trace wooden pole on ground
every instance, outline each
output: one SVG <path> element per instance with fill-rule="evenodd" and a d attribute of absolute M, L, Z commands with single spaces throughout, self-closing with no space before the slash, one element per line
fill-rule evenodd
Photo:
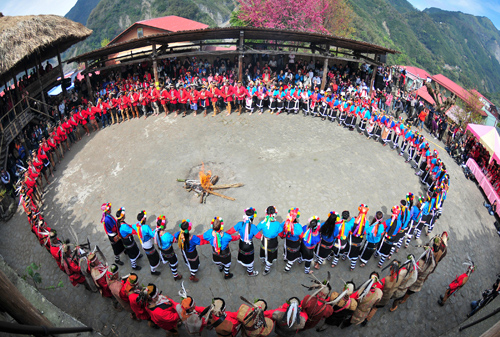
<path fill-rule="evenodd" d="M 319 90 L 324 90 L 326 85 L 327 80 L 328 66 L 328 59 L 329 58 L 325 57 L 324 61 L 323 72 L 322 80 L 321 85 L 321 89 Z M 329 56 L 328 55 L 328 54 L 330 47 L 329 45 L 326 45 L 326 51 L 325 56 Z"/>
<path fill-rule="evenodd" d="M 379 68 L 375 65 L 372 65 L 373 69 L 372 78 L 371 77 L 369 92 L 371 93 L 374 87 L 375 80 L 377 72 L 377 68 Z"/>
<path fill-rule="evenodd" d="M 239 43 L 239 47 L 238 64 L 238 81 L 242 81 L 242 80 L 243 72 L 242 74 L 243 69 L 241 68 L 243 68 L 244 44 L 244 32 L 242 31 L 240 31 Z"/>
<path fill-rule="evenodd" d="M 44 104 L 43 105 L 44 111 L 47 115 L 48 113 L 45 97 L 43 89 L 44 89 L 42 83 L 40 73 L 40 69 L 42 69 L 41 61 L 39 53 L 37 51 L 36 56 L 36 63 L 38 64 L 37 77 L 40 88 L 41 99 Z"/>
<path fill-rule="evenodd" d="M 53 325 L 45 316 L 28 301 L 7 277 L 4 272 L 0 269 L 0 307 L 4 310 L 19 323 L 22 324 L 52 327 Z"/>
<path fill-rule="evenodd" d="M 68 96 L 67 95 L 66 89 L 64 85 L 63 86 L 64 80 L 64 72 L 62 63 L 59 49 L 57 46 L 57 54 L 58 66 L 60 71 L 61 77 L 61 86 L 63 94 L 64 97 Z"/>
<path fill-rule="evenodd" d="M 154 75 L 155 87 L 158 87 L 159 85 L 158 73 L 157 66 L 157 61 L 156 48 L 156 44 L 153 43 L 152 45 L 153 55 L 153 69 Z"/>
<path fill-rule="evenodd" d="M 88 68 L 88 61 L 85 61 L 85 69 L 86 73 L 85 74 L 86 82 L 88 89 L 88 94 L 90 99 L 89 100 L 93 103 L 94 103 L 94 99 L 93 92 L 89 75 Z"/>

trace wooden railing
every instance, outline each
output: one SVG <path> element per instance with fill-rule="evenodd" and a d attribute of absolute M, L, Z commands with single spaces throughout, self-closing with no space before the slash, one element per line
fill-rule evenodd
<path fill-rule="evenodd" d="M 25 88 L 29 95 L 33 97 L 37 96 L 41 91 L 41 88 L 45 88 L 47 87 L 54 82 L 58 80 L 56 79 L 61 76 L 61 73 L 58 67 L 56 67 L 46 74 L 42 76 L 40 80 L 42 84 L 42 86 L 40 86 L 38 79 L 34 79 L 36 80 Z M 34 75 L 32 76 L 36 76 L 38 75 Z"/>
<path fill-rule="evenodd" d="M 53 120 L 54 118 L 42 111 L 45 104 L 48 110 L 48 111 L 54 109 L 54 107 L 31 97 L 27 97 L 20 101 L 2 117 L 0 119 L 0 167 L 5 168 L 8 150 L 10 144 L 23 130 L 32 119 L 38 115 Z"/>

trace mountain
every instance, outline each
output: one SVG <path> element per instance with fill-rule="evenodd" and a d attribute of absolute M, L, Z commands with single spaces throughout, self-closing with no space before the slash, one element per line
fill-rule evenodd
<path fill-rule="evenodd" d="M 84 8 L 86 12 L 94 1 L 98 3 L 91 11 L 86 22 L 88 28 L 93 30 L 93 34 L 83 42 L 77 45 L 69 54 L 75 55 L 101 47 L 101 43 L 111 40 L 116 36 L 135 22 L 152 18 L 173 15 L 180 16 L 207 24 L 212 27 L 227 25 L 229 21 L 230 15 L 235 6 L 233 0 L 99 0 L 79 0 L 77 4 L 81 2 L 89 6 Z"/>
<path fill-rule="evenodd" d="M 467 88 L 475 88 L 487 96 L 493 97 L 497 91 L 500 98 L 500 76 L 494 76 L 500 73 L 500 33 L 488 18 L 475 16 L 458 12 L 447 11 L 436 8 L 430 8 L 420 11 L 405 0 L 348 0 L 354 12 L 353 24 L 356 29 L 354 38 L 381 45 L 398 50 L 402 53 L 398 55 L 389 55 L 388 64 L 402 64 L 411 65 L 423 68 L 432 74 L 441 73 Z"/>
<path fill-rule="evenodd" d="M 67 18 L 73 21 L 78 22 L 84 25 L 86 25 L 88 18 L 92 11 L 98 4 L 102 0 L 78 0 L 75 4 L 65 16 Z"/>

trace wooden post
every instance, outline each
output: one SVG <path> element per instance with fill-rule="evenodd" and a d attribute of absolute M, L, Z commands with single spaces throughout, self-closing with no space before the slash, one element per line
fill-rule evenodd
<path fill-rule="evenodd" d="M 159 85 L 158 73 L 157 68 L 157 61 L 156 44 L 153 43 L 152 45 L 153 55 L 153 68 L 155 84 L 155 87 L 158 87 Z"/>
<path fill-rule="evenodd" d="M 244 50 L 243 51 L 244 45 L 244 32 L 242 31 L 240 31 L 239 44 L 239 48 L 238 46 L 239 51 L 238 60 L 238 81 L 242 81 L 242 79 L 243 73 L 242 73 Z"/>
<path fill-rule="evenodd" d="M 68 96 L 67 95 L 66 89 L 64 85 L 63 86 L 64 78 L 64 72 L 63 68 L 60 54 L 59 49 L 57 46 L 57 54 L 58 66 L 60 70 L 61 76 L 61 86 L 63 94 L 64 97 Z"/>
<path fill-rule="evenodd" d="M 37 73 L 37 77 L 40 88 L 40 92 L 43 104 L 44 110 L 45 113 L 48 114 L 48 112 L 45 97 L 43 90 L 44 89 L 41 80 L 40 73 L 41 65 L 41 61 L 39 53 L 37 51 L 36 58 L 36 63 L 38 63 L 39 69 L 38 67 Z"/>
<path fill-rule="evenodd" d="M 322 83 L 321 81 L 321 89 L 319 90 L 325 90 L 326 83 L 327 79 L 328 67 L 328 59 L 326 56 L 328 56 L 330 47 L 331 46 L 327 45 L 326 44 L 325 49 L 326 50 L 323 69 Z"/>
<path fill-rule="evenodd" d="M 34 307 L 21 293 L 7 277 L 4 272 L 0 269 L 0 301 L 2 308 L 20 324 L 21 324 L 52 327 L 53 325 L 46 317 L 41 314 L 39 310 Z"/>
<path fill-rule="evenodd" d="M 372 77 L 370 82 L 370 86 L 369 91 L 371 94 L 373 87 L 374 89 L 374 84 L 377 72 L 377 68 L 379 68 L 375 65 L 371 65 L 373 66 L 373 70 Z"/>
<path fill-rule="evenodd" d="M 90 102 L 94 102 L 94 100 L 93 93 L 89 76 L 88 67 L 88 61 L 85 61 L 85 69 L 86 73 L 85 76 L 88 89 L 88 94 L 90 99 L 89 100 Z"/>

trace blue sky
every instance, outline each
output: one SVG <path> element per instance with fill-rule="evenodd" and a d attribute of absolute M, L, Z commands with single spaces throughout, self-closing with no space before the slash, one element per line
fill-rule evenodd
<path fill-rule="evenodd" d="M 445 10 L 458 11 L 475 15 L 488 17 L 495 25 L 499 30 L 500 26 L 500 0 L 408 0 L 412 5 L 420 10 L 430 7 L 437 7 Z M 0 11 L 5 15 L 49 14 L 65 15 L 72 7 L 76 2 L 76 0 L 0 0 Z"/>
<path fill-rule="evenodd" d="M 420 10 L 431 7 L 440 8 L 444 10 L 457 11 L 478 16 L 485 16 L 489 18 L 498 29 L 500 29 L 500 0 L 408 0 L 413 6 Z"/>

